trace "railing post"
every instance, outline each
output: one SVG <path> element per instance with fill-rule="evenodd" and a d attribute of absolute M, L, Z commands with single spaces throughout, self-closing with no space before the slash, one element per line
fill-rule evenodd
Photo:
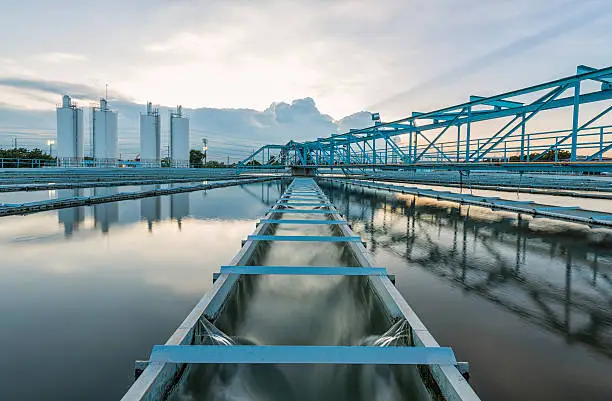
<path fill-rule="evenodd" d="M 572 126 L 571 149 L 571 154 L 570 161 L 576 161 L 577 157 L 578 126 L 579 120 L 579 114 L 580 92 L 580 80 L 574 84 L 574 94 L 573 115 Z"/>
<path fill-rule="evenodd" d="M 604 128 L 602 127 L 600 127 L 600 131 L 599 150 L 599 160 L 602 161 L 603 157 L 603 152 L 604 134 Z"/>
<path fill-rule="evenodd" d="M 554 158 L 555 162 L 558 162 L 559 144 L 559 139 L 557 136 L 555 139 L 555 156 Z"/>
<path fill-rule="evenodd" d="M 385 138 L 385 165 L 388 164 L 388 138 Z"/>
<path fill-rule="evenodd" d="M 529 133 L 527 136 L 527 154 L 526 159 L 528 163 L 530 160 L 530 152 L 531 154 L 530 145 L 530 139 L 531 135 Z"/>
<path fill-rule="evenodd" d="M 409 162 L 412 162 L 413 158 L 412 146 L 413 140 L 414 123 L 411 119 L 410 124 L 409 137 L 408 158 Z"/>
<path fill-rule="evenodd" d="M 460 154 L 460 134 L 461 136 L 460 128 L 461 124 L 458 124 L 457 127 L 457 135 L 456 154 L 456 160 L 457 164 L 459 162 Z"/>
<path fill-rule="evenodd" d="M 524 155 L 525 141 L 525 129 L 526 131 L 525 122 L 525 113 L 522 114 L 521 131 L 521 136 L 520 153 L 520 157 L 519 159 L 522 163 L 525 159 Z"/>
<path fill-rule="evenodd" d="M 376 141 L 375 137 L 373 137 L 372 141 L 372 145 L 373 161 L 374 166 L 377 162 L 376 161 Z"/>
<path fill-rule="evenodd" d="M 470 143 L 471 125 L 472 109 L 471 105 L 467 107 L 467 116 L 468 114 L 467 120 L 466 141 L 465 158 L 465 162 L 469 162 L 470 152 Z"/>
<path fill-rule="evenodd" d="M 504 148 L 503 159 L 505 163 L 507 160 L 507 141 L 504 141 Z"/>
<path fill-rule="evenodd" d="M 347 164 L 350 164 L 351 160 L 351 154 L 350 156 L 351 149 L 352 135 L 349 134 L 348 136 L 347 145 Z"/>

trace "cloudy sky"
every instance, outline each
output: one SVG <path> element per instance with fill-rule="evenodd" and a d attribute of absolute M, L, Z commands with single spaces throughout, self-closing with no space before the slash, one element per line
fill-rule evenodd
<path fill-rule="evenodd" d="M 190 109 L 206 108 L 209 118 L 217 118 L 216 109 L 242 109 L 248 116 L 256 112 L 269 116 L 274 140 L 319 136 L 345 128 L 342 118 L 364 110 L 379 111 L 386 120 L 466 100 L 470 94 L 488 95 L 573 74 L 580 63 L 600 68 L 612 64 L 612 2 L 608 0 L 351 0 L 180 0 L 78 1 L 48 2 L 24 0 L 3 5 L 0 17 L 0 145 L 14 135 L 51 135 L 54 130 L 54 107 L 61 93 L 72 93 L 85 105 L 104 93 L 105 83 L 109 83 L 110 99 L 125 104 L 143 104 L 148 100 L 163 106 L 181 104 Z M 267 142 L 266 127 L 235 110 L 231 111 L 247 122 L 226 132 L 218 124 L 197 126 L 195 135 L 233 135 L 251 140 L 245 147 Z M 290 127 L 277 120 L 274 103 L 294 113 Z M 125 149 L 132 150 L 133 123 L 127 121 Z M 307 99 L 297 104 L 306 107 L 291 107 L 295 99 Z M 366 124 L 364 117 L 355 124 Z"/>

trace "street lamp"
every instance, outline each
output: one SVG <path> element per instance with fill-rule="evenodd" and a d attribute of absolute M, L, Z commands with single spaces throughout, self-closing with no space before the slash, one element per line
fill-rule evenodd
<path fill-rule="evenodd" d="M 204 163 L 206 166 L 207 150 L 207 140 L 206 138 L 202 138 L 202 150 L 204 158 Z"/>
<path fill-rule="evenodd" d="M 47 144 L 49 147 L 49 155 L 52 156 L 52 147 L 55 143 L 55 140 L 49 140 L 48 139 Z"/>

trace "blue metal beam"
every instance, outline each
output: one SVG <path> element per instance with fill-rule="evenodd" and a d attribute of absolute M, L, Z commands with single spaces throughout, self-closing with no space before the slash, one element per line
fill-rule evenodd
<path fill-rule="evenodd" d="M 217 345 L 155 345 L 148 362 L 207 364 L 323 364 L 412 365 L 457 365 L 452 349 L 444 347 L 390 347 L 368 346 L 275 346 L 265 345 L 259 346 L 237 345 L 233 346 Z"/>
<path fill-rule="evenodd" d="M 523 106 L 523 103 L 514 101 L 502 100 L 489 100 L 485 97 L 472 95 L 470 98 L 470 102 L 483 101 L 482 105 L 483 104 L 495 107 L 506 108 L 510 108 L 519 107 Z"/>
<path fill-rule="evenodd" d="M 311 266 L 221 266 L 220 273 L 225 274 L 269 275 L 320 275 L 343 276 L 386 276 L 387 272 L 385 268 L 377 267 L 345 267 Z"/>
<path fill-rule="evenodd" d="M 306 219 L 302 220 L 290 219 L 283 219 L 279 220 L 275 219 L 261 219 L 258 223 L 267 224 L 293 224 L 316 225 L 336 225 L 347 224 L 347 220 L 310 220 Z"/>
<path fill-rule="evenodd" d="M 246 240 L 259 241 L 285 241 L 298 242 L 360 242 L 362 241 L 361 237 L 357 236 L 296 236 L 266 235 L 249 235 Z"/>

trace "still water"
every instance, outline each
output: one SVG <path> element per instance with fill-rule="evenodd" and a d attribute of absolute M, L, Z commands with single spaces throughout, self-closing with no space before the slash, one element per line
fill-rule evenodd
<path fill-rule="evenodd" d="M 33 214 L 0 218 L 0 366 L 0 400 L 118 400 L 133 381 L 134 360 L 147 358 L 153 344 L 164 343 L 212 283 L 212 273 L 218 271 L 220 265 L 228 263 L 240 247 L 240 241 L 255 229 L 255 220 L 278 199 L 280 188 L 277 183 L 264 183 L 113 203 Z"/>
<path fill-rule="evenodd" d="M 0 317 L 0 399 L 23 400 L 108 400 L 119 399 L 132 382 L 134 359 L 146 359 L 153 345 L 165 342 L 210 285 L 212 273 L 231 260 L 242 240 L 255 229 L 255 221 L 276 201 L 283 189 L 279 183 L 264 183 L 55 211 L 0 219 Z M 351 223 L 354 230 L 366 240 L 378 266 L 385 266 L 396 275 L 397 287 L 442 346 L 452 346 L 459 360 L 470 361 L 471 383 L 483 399 L 510 400 L 612 399 L 612 338 L 612 238 L 609 231 L 537 219 L 518 221 L 512 214 L 351 187 L 321 186 Z M 356 342 L 361 337 L 384 327 L 369 327 L 357 302 L 354 283 L 339 280 L 323 283 L 317 278 L 301 282 L 299 287 L 280 295 L 273 292 L 292 288 L 282 276 L 258 282 L 249 314 L 223 327 L 252 341 L 281 343 L 301 338 L 302 343 Z M 276 243 L 276 250 L 262 254 L 261 264 L 324 264 L 346 264 L 338 247 L 317 250 Z M 294 330 L 272 330 L 274 324 L 315 322 Z M 324 320 L 310 320 L 318 309 L 336 303 Z M 315 290 L 324 292 L 328 299 L 311 299 Z M 278 321 L 266 313 L 271 309 L 280 315 Z M 294 302 L 275 302 L 276 294 Z M 283 234 L 290 234 L 294 228 L 285 225 Z M 298 390 L 307 400 L 308 388 Z"/>
<path fill-rule="evenodd" d="M 396 286 L 441 345 L 453 346 L 458 359 L 470 362 L 471 384 L 483 400 L 612 400 L 612 382 L 608 373 L 612 370 L 612 231 L 544 219 L 518 220 L 514 214 L 421 198 L 353 187 L 321 185 L 334 204 L 353 224 L 353 229 L 365 239 L 378 265 L 388 267 L 396 276 Z"/>

